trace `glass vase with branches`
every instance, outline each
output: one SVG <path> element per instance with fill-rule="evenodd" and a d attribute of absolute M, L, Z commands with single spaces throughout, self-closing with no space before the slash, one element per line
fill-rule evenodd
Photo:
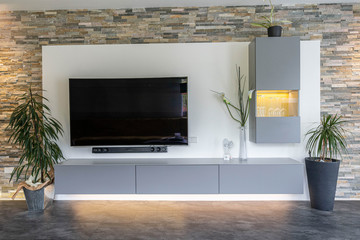
<path fill-rule="evenodd" d="M 229 114 L 232 119 L 240 124 L 240 151 L 239 158 L 243 159 L 247 159 L 246 136 L 246 131 L 245 127 L 249 117 L 249 109 L 250 101 L 252 97 L 253 90 L 246 91 L 246 79 L 245 75 L 242 75 L 240 67 L 236 67 L 238 86 L 238 104 L 237 106 L 231 102 L 229 98 L 226 97 L 225 93 L 211 90 L 223 99 L 222 100 L 225 105 L 227 110 Z"/>

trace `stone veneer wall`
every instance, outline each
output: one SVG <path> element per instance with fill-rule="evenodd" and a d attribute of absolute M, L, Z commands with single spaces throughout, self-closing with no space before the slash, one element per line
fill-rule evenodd
<path fill-rule="evenodd" d="M 0 12 L 0 168 L 0 198 L 7 199 L 17 185 L 8 179 L 18 157 L 18 148 L 7 143 L 8 133 L 5 129 L 12 111 L 17 104 L 16 98 L 25 92 L 30 85 L 41 91 L 42 72 L 41 46 L 48 45 L 83 44 L 116 44 L 205 42 L 249 41 L 256 36 L 265 35 L 265 30 L 251 27 L 250 23 L 269 11 L 269 7 L 257 6 L 244 6 L 246 7 L 157 8 L 108 10 L 77 10 Z M 321 113 L 342 113 L 349 121 L 347 127 L 352 133 L 349 153 L 342 163 L 339 177 L 337 198 L 360 198 L 360 75 L 360 39 L 360 4 L 329 4 L 325 5 L 315 5 L 277 6 L 278 17 L 294 22 L 285 27 L 285 36 L 301 36 L 302 40 L 321 39 Z"/>

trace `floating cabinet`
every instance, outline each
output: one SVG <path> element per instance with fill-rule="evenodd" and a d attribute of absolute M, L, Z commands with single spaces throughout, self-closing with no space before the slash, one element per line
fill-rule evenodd
<path fill-rule="evenodd" d="M 300 127 L 299 104 L 300 76 L 300 37 L 289 37 L 267 38 L 256 38 L 249 44 L 249 89 L 255 89 L 253 100 L 250 103 L 249 127 L 250 131 L 249 135 L 250 141 L 257 143 L 296 143 L 300 142 Z"/>
<path fill-rule="evenodd" d="M 69 194 L 220 194 L 303 194 L 304 167 L 302 163 L 289 158 L 250 158 L 245 161 L 234 159 L 228 161 L 218 158 L 182 158 L 135 159 L 71 159 L 55 165 L 55 194 L 59 197 Z"/>

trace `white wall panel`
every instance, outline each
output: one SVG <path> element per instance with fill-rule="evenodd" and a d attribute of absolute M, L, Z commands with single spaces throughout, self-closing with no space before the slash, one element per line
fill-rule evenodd
<path fill-rule="evenodd" d="M 107 157 L 111 158 L 152 157 L 222 157 L 222 139 L 228 138 L 234 141 L 235 147 L 232 152 L 234 156 L 238 156 L 239 130 L 237 123 L 230 118 L 223 103 L 209 89 L 226 92 L 228 96 L 236 102 L 236 78 L 235 65 L 241 66 L 242 72 L 247 76 L 248 64 L 248 43 L 187 43 L 185 44 L 162 44 L 126 45 L 47 46 L 43 48 L 43 87 L 46 91 L 45 96 L 49 98 L 53 115 L 63 124 L 65 132 L 64 136 L 61 140 L 61 146 L 67 158 L 84 158 Z M 69 107 L 68 78 L 73 77 L 106 77 L 110 78 L 133 77 L 184 76 L 189 76 L 189 137 L 197 137 L 198 142 L 185 146 L 170 147 L 167 154 L 91 154 L 91 147 L 70 147 L 69 122 Z M 306 132 L 306 127 L 312 123 L 318 121 L 320 112 L 320 55 L 319 42 L 301 42 L 301 71 L 300 114 L 302 121 L 302 132 Z M 301 160 L 305 153 L 303 144 L 260 144 L 248 143 L 248 157 L 290 157 Z"/>
<path fill-rule="evenodd" d="M 228 138 L 234 141 L 234 148 L 231 153 L 237 158 L 239 149 L 239 126 L 229 116 L 224 105 L 209 89 L 225 92 L 236 103 L 236 65 L 240 65 L 243 73 L 248 76 L 248 43 L 233 43 L 189 43 L 167 44 L 105 45 L 93 45 L 47 46 L 43 47 L 43 87 L 46 91 L 45 95 L 50 101 L 50 105 L 53 115 L 63 124 L 65 132 L 64 137 L 60 139 L 60 144 L 66 158 L 150 158 L 223 157 L 222 140 Z M 69 123 L 69 106 L 68 79 L 76 77 L 106 77 L 110 78 L 133 77 L 156 77 L 160 76 L 189 76 L 189 137 L 197 137 L 198 143 L 191 143 L 187 146 L 178 146 L 170 147 L 168 153 L 154 154 L 91 154 L 91 147 L 70 147 Z M 320 41 L 301 41 L 301 75 L 300 108 L 302 139 L 301 144 L 257 144 L 248 142 L 248 157 L 289 157 L 302 161 L 306 154 L 304 147 L 304 133 L 320 119 Z M 305 198 L 305 194 L 299 198 Z"/>

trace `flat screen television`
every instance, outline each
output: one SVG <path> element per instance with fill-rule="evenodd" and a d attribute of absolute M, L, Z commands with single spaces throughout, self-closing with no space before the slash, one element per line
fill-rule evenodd
<path fill-rule="evenodd" d="M 188 110 L 187 77 L 168 77 L 166 78 L 135 78 L 101 79 L 69 78 L 69 85 L 70 107 L 70 124 L 71 146 L 75 146 L 134 145 L 188 145 Z"/>

